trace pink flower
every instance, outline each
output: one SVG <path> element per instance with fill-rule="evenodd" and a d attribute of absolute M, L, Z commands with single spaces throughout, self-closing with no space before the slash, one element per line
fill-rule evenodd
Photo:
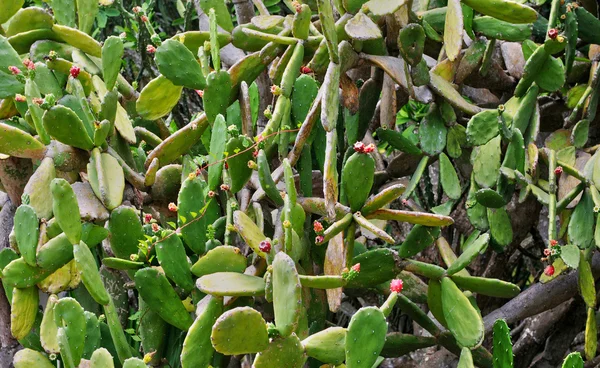
<path fill-rule="evenodd" d="M 17 94 L 15 97 L 15 101 L 18 102 L 26 102 L 26 97 L 20 94 Z"/>
<path fill-rule="evenodd" d="M 403 281 L 400 279 L 395 279 L 391 281 L 390 287 L 390 291 L 393 292 L 399 293 L 402 291 L 403 287 Z"/>
<path fill-rule="evenodd" d="M 156 52 L 156 48 L 152 45 L 147 45 L 146 50 L 149 54 L 154 54 Z"/>
<path fill-rule="evenodd" d="M 322 235 L 318 235 L 317 237 L 316 235 L 315 242 L 315 243 L 319 244 L 323 242 L 324 241 L 324 237 Z"/>
<path fill-rule="evenodd" d="M 360 263 L 358 263 L 354 265 L 351 268 L 351 270 L 357 272 L 355 273 L 359 273 L 361 269 L 361 267 Z"/>
<path fill-rule="evenodd" d="M 150 222 L 153 218 L 151 214 L 144 214 L 144 223 L 150 223 Z"/>
<path fill-rule="evenodd" d="M 81 69 L 77 66 L 73 65 L 70 69 L 70 73 L 71 77 L 76 78 L 77 78 L 81 71 Z"/>
<path fill-rule="evenodd" d="M 21 73 L 20 69 L 18 67 L 14 66 L 9 66 L 8 68 L 9 70 L 13 75 L 17 75 Z"/>
<path fill-rule="evenodd" d="M 172 212 L 177 212 L 178 210 L 178 208 L 176 204 L 172 202 L 168 204 L 168 210 Z"/>
<path fill-rule="evenodd" d="M 324 228 L 322 224 L 318 221 L 314 221 L 313 226 L 314 231 L 318 234 L 323 232 L 324 230 Z"/>

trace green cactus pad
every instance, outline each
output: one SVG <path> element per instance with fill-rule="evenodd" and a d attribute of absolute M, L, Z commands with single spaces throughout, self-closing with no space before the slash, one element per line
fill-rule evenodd
<path fill-rule="evenodd" d="M 82 280 L 86 288 L 95 301 L 102 305 L 108 304 L 110 300 L 110 297 L 105 288 L 100 277 L 94 256 L 86 244 L 81 242 L 73 246 L 73 252 L 75 261 Z"/>
<path fill-rule="evenodd" d="M 212 327 L 211 340 L 213 346 L 217 352 L 227 355 L 235 355 L 255 353 L 263 351 L 269 347 L 269 341 L 266 323 L 260 313 L 249 307 L 238 307 L 224 313 L 220 316 Z"/>
<path fill-rule="evenodd" d="M 114 368 L 114 364 L 112 356 L 108 350 L 104 348 L 100 348 L 100 349 L 95 350 L 90 359 L 90 368 Z"/>
<path fill-rule="evenodd" d="M 457 174 L 449 158 L 444 153 L 440 153 L 439 157 L 440 177 L 441 184 L 445 194 L 450 198 L 455 200 L 459 198 L 461 194 L 461 188 L 459 179 Z"/>
<path fill-rule="evenodd" d="M 191 272 L 198 277 L 218 272 L 233 272 L 242 273 L 246 270 L 247 262 L 246 258 L 237 247 L 229 246 L 217 246 L 217 247 L 207 252 L 204 256 L 200 257 L 196 263 L 191 268 Z"/>
<path fill-rule="evenodd" d="M 473 164 L 473 169 L 475 182 L 482 188 L 488 188 L 493 187 L 496 183 L 499 175 L 500 163 L 501 149 L 500 145 L 501 141 L 501 136 L 497 136 L 478 148 Z"/>
<path fill-rule="evenodd" d="M 425 33 L 422 26 L 412 23 L 402 28 L 398 36 L 398 46 L 403 59 L 412 66 L 414 66 L 418 64 L 422 58 L 425 44 Z"/>
<path fill-rule="evenodd" d="M 160 235 L 164 235 L 163 239 L 155 244 L 156 253 L 159 263 L 163 269 L 166 276 L 176 284 L 187 292 L 191 292 L 194 287 L 194 283 L 192 277 L 188 264 L 187 256 L 182 242 L 177 234 L 171 231 L 166 231 Z"/>
<path fill-rule="evenodd" d="M 381 209 L 373 212 L 366 218 L 371 219 L 388 220 L 405 222 L 432 227 L 447 226 L 451 225 L 455 222 L 451 217 L 437 214 L 401 210 Z"/>
<path fill-rule="evenodd" d="M 131 254 L 138 254 L 138 242 L 144 238 L 144 231 L 140 222 L 139 217 L 133 207 L 121 206 L 112 211 L 107 227 L 111 234 L 110 241 L 110 246 L 116 257 L 129 261 Z"/>
<path fill-rule="evenodd" d="M 139 298 L 139 310 L 141 314 L 138 327 L 138 331 L 143 351 L 147 354 L 153 354 L 150 364 L 153 365 L 158 365 L 163 357 L 167 341 L 167 334 L 169 327 L 168 323 L 163 320 L 157 313 L 152 310 L 142 298 Z"/>
<path fill-rule="evenodd" d="M 593 274 L 592 274 L 590 262 L 582 255 L 580 258 L 578 270 L 578 284 L 580 293 L 586 304 L 589 308 L 595 308 L 597 301 L 596 302 L 595 284 Z"/>
<path fill-rule="evenodd" d="M 258 173 L 259 181 L 262 189 L 265 191 L 266 195 L 278 205 L 280 206 L 284 204 L 284 201 L 272 177 L 271 171 L 269 167 L 269 163 L 266 155 L 264 150 L 260 150 L 257 157 Z"/>
<path fill-rule="evenodd" d="M 43 269 L 39 267 L 31 266 L 26 263 L 23 258 L 19 258 L 10 262 L 2 271 L 2 280 L 3 284 L 18 288 L 26 288 L 34 285 L 41 281 L 51 274 L 53 271 Z"/>
<path fill-rule="evenodd" d="M 216 296 L 257 296 L 264 295 L 265 289 L 265 284 L 262 278 L 254 276 L 233 272 L 220 272 L 201 276 L 196 282 L 197 288 L 204 293 Z"/>
<path fill-rule="evenodd" d="M 487 208 L 477 202 L 476 195 L 479 189 L 477 184 L 474 179 L 474 172 L 472 172 L 471 177 L 471 183 L 469 191 L 465 205 L 468 218 L 471 223 L 477 229 L 481 231 L 486 231 L 489 229 L 489 225 L 487 217 Z"/>
<path fill-rule="evenodd" d="M 493 38 L 503 40 L 505 41 L 518 42 L 524 41 L 530 37 L 532 32 L 532 27 L 528 24 L 513 24 L 488 16 L 483 16 L 481 17 L 477 17 L 473 19 L 473 31 L 484 35 L 489 38 Z"/>
<path fill-rule="evenodd" d="M 26 348 L 17 352 L 13 358 L 13 364 L 15 368 L 29 368 L 33 367 L 40 368 L 53 368 L 54 366 L 50 360 L 46 356 L 39 352 L 31 349 Z"/>
<path fill-rule="evenodd" d="M 442 286 L 442 295 L 441 299 L 444 317 L 452 334 L 456 339 L 459 346 L 471 348 L 479 346 L 483 340 L 484 330 L 483 322 L 481 317 L 477 310 L 472 306 L 468 298 L 462 293 L 451 279 L 447 278 L 443 278 L 441 282 Z"/>
<path fill-rule="evenodd" d="M 513 235 L 512 227 L 509 216 L 505 208 L 499 208 L 495 209 L 491 208 L 487 208 L 487 216 L 489 224 L 491 237 L 494 243 L 498 245 L 503 247 L 508 245 L 512 241 Z"/>
<path fill-rule="evenodd" d="M 415 255 L 433 243 L 437 238 L 441 230 L 439 227 L 430 227 L 418 224 L 411 229 L 411 230 L 404 241 L 400 246 L 398 250 L 399 257 L 407 258 Z"/>
<path fill-rule="evenodd" d="M 341 179 L 344 187 L 344 192 L 352 212 L 358 211 L 364 204 L 370 193 L 374 178 L 375 163 L 370 154 L 356 152 L 350 156 L 343 167 Z"/>
<path fill-rule="evenodd" d="M 126 360 L 125 360 L 123 364 L 123 368 L 147 368 L 147 365 L 141 359 L 137 358 L 130 358 Z"/>
<path fill-rule="evenodd" d="M 69 241 L 73 244 L 78 244 L 81 239 L 82 229 L 79 207 L 75 194 L 69 183 L 65 180 L 60 178 L 52 179 L 51 186 L 51 191 L 53 199 L 53 212 L 56 220 Z"/>
<path fill-rule="evenodd" d="M 222 115 L 218 115 L 215 120 L 212 127 L 211 137 L 209 151 L 210 152 L 208 174 L 208 189 L 215 191 L 221 179 L 223 166 L 223 156 L 225 151 L 227 135 L 227 128 L 225 119 Z"/>
<path fill-rule="evenodd" d="M 516 296 L 520 293 L 520 289 L 517 285 L 498 279 L 469 276 L 456 274 L 451 277 L 455 284 L 461 288 L 467 290 L 483 295 L 501 298 L 512 298 Z"/>
<path fill-rule="evenodd" d="M 182 43 L 172 39 L 164 41 L 156 50 L 155 59 L 159 72 L 177 86 L 182 86 L 193 89 L 200 90 L 205 89 L 206 82 L 201 70 L 200 65 L 190 50 Z"/>
<path fill-rule="evenodd" d="M 34 209 L 28 205 L 22 205 L 17 208 L 14 217 L 14 231 L 19 251 L 25 261 L 32 266 L 36 266 L 36 255 L 39 233 L 39 225 L 37 216 Z"/>
<path fill-rule="evenodd" d="M 18 340 L 25 338 L 34 326 L 38 310 L 39 296 L 38 289 L 34 286 L 22 289 L 16 288 L 13 291 L 11 301 L 11 310 L 10 325 L 12 336 Z"/>
<path fill-rule="evenodd" d="M 466 131 L 468 143 L 469 142 L 474 145 L 484 145 L 499 134 L 498 123 L 498 110 L 485 110 L 473 116 L 468 122 Z"/>
<path fill-rule="evenodd" d="M 174 85 L 171 81 L 164 76 L 161 75 L 149 82 L 142 90 L 136 103 L 137 112 L 144 118 L 148 120 L 156 120 L 170 113 L 179 100 L 183 87 Z"/>
<path fill-rule="evenodd" d="M 563 368 L 582 368 L 584 367 L 584 363 L 582 358 L 579 352 L 573 352 L 568 355 L 563 362 L 562 367 Z"/>
<path fill-rule="evenodd" d="M 311 335 L 302 342 L 308 356 L 316 359 L 324 363 L 335 364 L 341 364 L 345 359 L 345 349 L 346 329 L 341 327 L 331 327 Z"/>
<path fill-rule="evenodd" d="M 360 271 L 357 276 L 349 281 L 346 287 L 351 288 L 366 288 L 378 285 L 393 278 L 398 274 L 400 270 L 399 266 L 400 260 L 397 253 L 393 250 L 385 248 L 381 248 L 365 252 L 357 256 L 352 259 L 352 264 L 356 264 L 360 263 Z"/>
<path fill-rule="evenodd" d="M 419 155 L 423 153 L 410 139 L 406 137 L 400 132 L 391 129 L 377 128 L 377 137 L 386 142 L 394 148 L 405 153 L 413 155 Z"/>
<path fill-rule="evenodd" d="M 200 303 L 196 319 L 188 331 L 183 344 L 183 349 L 181 355 L 181 363 L 183 368 L 206 368 L 211 364 L 214 351 L 211 344 L 211 330 L 217 319 L 223 313 L 223 299 L 210 296 L 206 296 Z"/>
<path fill-rule="evenodd" d="M 85 150 L 89 150 L 93 148 L 94 144 L 85 127 L 84 124 L 74 111 L 65 106 L 57 105 L 44 113 L 43 118 L 43 123 L 45 128 L 51 136 L 62 143 Z"/>
<path fill-rule="evenodd" d="M 204 90 L 203 100 L 205 108 L 205 112 L 209 122 L 213 123 L 218 115 L 220 114 L 225 116 L 228 105 L 229 107 L 230 101 L 229 96 L 233 88 L 232 78 L 228 72 L 224 70 L 211 72 L 207 77 L 207 84 Z"/>
<path fill-rule="evenodd" d="M 479 254 L 487 246 L 490 237 L 488 233 L 483 234 L 472 243 L 472 245 L 465 249 L 462 254 L 458 257 L 454 263 L 448 267 L 447 272 L 448 275 L 452 275 L 457 273 L 467 267 Z"/>
<path fill-rule="evenodd" d="M 485 207 L 490 208 L 498 208 L 502 207 L 506 205 L 506 201 L 504 200 L 503 196 L 494 190 L 489 188 L 479 189 L 475 194 L 475 198 L 478 204 Z"/>
<path fill-rule="evenodd" d="M 108 210 L 112 210 L 119 206 L 122 201 L 125 184 L 125 180 L 123 170 L 118 162 L 114 157 L 107 153 L 101 153 L 96 147 L 92 152 L 89 164 L 87 165 L 89 182 L 94 192 Z"/>
<path fill-rule="evenodd" d="M 124 49 L 123 42 L 120 37 L 112 36 L 106 39 L 103 44 L 101 53 L 102 59 L 102 73 L 104 81 L 108 90 L 112 90 L 116 82 L 121 66 L 121 60 L 123 56 Z"/>
<path fill-rule="evenodd" d="M 189 248 L 193 250 L 196 254 L 201 254 L 205 251 L 204 247 L 207 240 L 206 233 L 208 225 L 211 224 L 220 217 L 220 210 L 217 201 L 206 196 L 208 190 L 206 182 L 200 177 L 188 177 L 183 182 L 178 197 L 178 223 L 181 228 L 181 232 L 183 239 Z"/>
<path fill-rule="evenodd" d="M 54 166 L 54 162 L 52 158 L 47 157 L 42 160 L 40 164 L 27 183 L 24 189 L 24 194 L 28 195 L 30 200 L 30 204 L 34 209 L 39 219 L 43 218 L 49 220 L 52 216 L 52 210 L 53 204 L 51 199 L 52 197 L 50 187 L 51 182 L 56 176 L 56 171 Z"/>
<path fill-rule="evenodd" d="M 498 368 L 513 367 L 513 356 L 510 332 L 505 320 L 499 319 L 494 323 L 493 330 L 493 346 L 494 368 Z"/>
<path fill-rule="evenodd" d="M 289 336 L 284 338 L 280 337 L 275 338 L 270 342 L 268 347 L 257 355 L 254 362 L 254 367 L 259 368 L 277 368 L 285 366 L 291 368 L 302 368 L 307 359 L 304 349 L 301 342 L 295 334 Z"/>
<path fill-rule="evenodd" d="M 295 330 L 298 324 L 301 311 L 302 301 L 302 288 L 298 274 L 293 260 L 286 253 L 280 252 L 275 256 L 273 263 L 273 306 L 275 317 L 275 323 L 281 336 L 286 337 L 290 336 Z"/>
<path fill-rule="evenodd" d="M 348 368 L 371 368 L 376 361 L 385 343 L 385 338 L 387 331 L 387 323 L 384 315 L 382 311 L 375 307 L 364 307 L 353 315 L 348 327 L 345 344 L 346 356 L 346 364 Z"/>
<path fill-rule="evenodd" d="M 470 348 L 463 347 L 461 351 L 460 358 L 458 363 L 457 368 L 474 368 L 473 359 Z"/>
<path fill-rule="evenodd" d="M 16 157 L 29 158 L 39 158 L 44 155 L 45 147 L 43 144 L 29 134 L 18 128 L 0 122 L 0 134 L 3 138 L 0 144 L 0 153 Z"/>
<path fill-rule="evenodd" d="M 258 255 L 266 259 L 266 254 L 260 250 L 259 246 L 261 241 L 265 240 L 267 238 L 258 227 L 246 214 L 241 211 L 235 211 L 233 215 L 233 219 L 235 228 L 238 233 L 243 239 L 248 246 Z"/>
<path fill-rule="evenodd" d="M 396 332 L 387 334 L 386 338 L 386 342 L 381 353 L 382 356 L 391 358 L 398 356 L 402 356 L 414 351 L 432 346 L 436 344 L 435 338 L 426 336 L 417 336 Z"/>
<path fill-rule="evenodd" d="M 145 300 L 149 307 L 168 323 L 182 330 L 187 330 L 193 322 L 193 320 L 187 311 L 176 293 L 165 276 L 157 270 L 153 268 L 145 268 L 135 272 L 135 281 L 136 287 L 143 299 Z"/>
<path fill-rule="evenodd" d="M 593 241 L 594 235 L 594 204 L 589 189 L 586 189 L 581 199 L 575 208 L 569 222 L 568 229 L 569 240 L 580 248 L 583 249 L 590 247 Z"/>
<path fill-rule="evenodd" d="M 62 360 L 66 367 L 71 368 L 76 368 L 81 360 L 85 344 L 85 340 L 86 322 L 83 308 L 75 299 L 68 297 L 66 298 L 61 298 L 54 307 L 54 312 L 55 322 L 58 327 L 58 339 Z"/>
<path fill-rule="evenodd" d="M 436 105 L 432 104 L 427 115 L 424 118 L 419 127 L 419 138 L 422 151 L 429 155 L 436 155 L 442 152 L 445 147 L 447 136 L 447 129 Z"/>
<path fill-rule="evenodd" d="M 228 156 L 227 161 L 229 173 L 231 180 L 231 184 L 230 189 L 232 193 L 236 193 L 242 189 L 250 178 L 252 174 L 252 169 L 248 167 L 248 161 L 253 161 L 252 150 L 248 149 L 252 143 L 248 138 L 244 136 L 230 139 L 227 144 L 226 149 Z"/>
<path fill-rule="evenodd" d="M 52 354 L 58 354 L 60 350 L 57 337 L 58 328 L 54 320 L 54 307 L 58 301 L 58 297 L 55 295 L 50 295 L 46 304 L 41 324 L 40 325 L 40 342 L 43 348 L 47 353 Z"/>

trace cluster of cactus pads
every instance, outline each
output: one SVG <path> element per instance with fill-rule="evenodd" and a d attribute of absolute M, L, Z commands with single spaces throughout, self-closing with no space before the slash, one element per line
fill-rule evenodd
<path fill-rule="evenodd" d="M 23 7 L 24 0 L 0 0 L 0 189 L 6 193 L 15 218 L 8 246 L 0 251 L 1 283 L 11 307 L 11 333 L 23 348 L 14 357 L 14 367 L 120 367 L 164 366 L 189 368 L 226 367 L 231 356 L 250 355 L 256 368 L 322 367 L 375 368 L 385 359 L 439 344 L 459 357 L 459 367 L 513 367 L 513 355 L 508 325 L 502 320 L 485 324 L 475 295 L 512 299 L 522 292 L 518 285 L 498 279 L 472 276 L 467 269 L 481 253 L 504 251 L 515 239 L 508 208 L 535 201 L 548 209 L 548 225 L 541 282 L 549 282 L 572 269 L 578 269 L 579 290 L 588 309 L 584 357 L 593 360 L 597 347 L 596 292 L 591 260 L 596 246 L 600 246 L 600 161 L 597 147 L 588 143 L 600 95 L 600 23 L 594 11 L 570 0 L 535 1 L 536 9 L 516 0 L 335 0 L 287 1 L 279 14 L 270 14 L 261 0 L 253 1 L 259 14 L 247 24 L 234 25 L 225 0 L 199 0 L 199 6 L 209 19 L 210 31 L 187 31 L 167 37 L 157 35 L 145 9 L 123 10 L 150 35 L 147 49 L 159 74 L 139 91 L 120 74 L 126 48 L 121 37 L 111 36 L 100 42 L 91 36 L 99 9 L 98 0 L 49 1 L 42 7 Z M 205 108 L 178 129 L 167 120 L 186 88 L 197 91 Z M 567 98 L 564 126 L 541 141 L 539 132 L 552 131 L 541 118 L 541 101 L 563 95 Z M 346 297 L 367 290 L 377 296 L 355 312 L 344 328 L 330 321 Z M 497 52 L 501 43 L 517 44 L 525 64 L 517 77 L 504 70 Z M 396 309 L 427 331 L 424 336 L 389 331 L 387 318 Z M 465 88 L 485 87 L 505 94 L 495 105 L 465 98 Z M 396 113 L 406 101 L 426 107 L 420 119 L 396 125 Z M 247 54 L 228 69 L 222 67 L 221 48 L 231 44 Z M 451 241 L 455 215 L 462 211 L 470 231 Z M 444 265 L 416 260 L 434 244 Z M 260 96 L 257 79 L 266 73 L 272 83 L 271 96 Z M 566 357 L 563 367 L 584 367 L 580 353 Z M 259 111 L 259 100 L 273 100 L 267 111 Z M 483 340 L 493 332 L 493 349 Z M 367 68 L 366 81 L 355 76 Z"/>

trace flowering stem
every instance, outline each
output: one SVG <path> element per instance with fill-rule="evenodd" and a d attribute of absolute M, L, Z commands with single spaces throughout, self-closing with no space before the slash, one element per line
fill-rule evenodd
<path fill-rule="evenodd" d="M 556 158 L 554 150 L 549 150 L 548 153 L 549 180 L 549 200 L 548 217 L 549 221 L 548 228 L 548 240 L 556 239 L 556 176 L 555 172 L 556 164 Z"/>

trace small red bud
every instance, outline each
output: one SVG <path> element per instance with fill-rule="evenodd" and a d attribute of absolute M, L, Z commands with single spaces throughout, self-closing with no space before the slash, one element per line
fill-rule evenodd
<path fill-rule="evenodd" d="M 149 224 L 152 219 L 153 218 L 151 214 L 144 214 L 144 222 Z"/>
<path fill-rule="evenodd" d="M 230 186 L 226 184 L 221 184 L 220 189 L 223 191 L 228 191 L 230 190 Z"/>
<path fill-rule="evenodd" d="M 316 243 L 318 243 L 319 244 L 323 242 L 324 241 L 324 237 L 322 235 L 318 235 L 317 237 L 316 235 L 315 242 Z"/>
<path fill-rule="evenodd" d="M 550 256 L 552 252 L 551 249 L 545 248 L 547 249 L 544 249 L 543 253 L 546 257 Z"/>
<path fill-rule="evenodd" d="M 20 69 L 18 67 L 14 66 L 9 66 L 8 68 L 9 70 L 13 75 L 17 75 L 21 73 Z"/>
<path fill-rule="evenodd" d="M 272 248 L 270 241 L 266 240 L 264 240 L 259 243 L 259 248 L 262 252 L 269 253 L 271 250 L 271 246 Z"/>
<path fill-rule="evenodd" d="M 76 79 L 80 73 L 81 71 L 81 69 L 77 66 L 74 65 L 70 68 L 70 72 L 69 70 L 71 77 L 72 77 Z"/>
<path fill-rule="evenodd" d="M 355 152 L 364 153 L 365 147 L 364 143 L 360 141 L 359 141 L 354 144 L 353 148 Z"/>
<path fill-rule="evenodd" d="M 176 204 L 172 202 L 168 204 L 168 210 L 172 212 L 177 212 L 178 210 L 178 208 Z"/>
<path fill-rule="evenodd" d="M 314 231 L 318 234 L 323 232 L 324 230 L 324 228 L 322 224 L 318 221 L 314 221 L 313 226 Z"/>
<path fill-rule="evenodd" d="M 45 99 L 39 98 L 33 98 L 32 101 L 34 103 L 38 105 L 39 105 L 43 104 L 44 100 Z"/>
<path fill-rule="evenodd" d="M 553 265 L 549 265 L 545 268 L 544 273 L 544 274 L 548 276 L 552 276 L 555 272 L 555 269 Z"/>
<path fill-rule="evenodd" d="M 215 197 L 216 193 L 215 192 L 211 190 L 211 191 L 208 192 L 208 197 L 211 198 Z"/>
<path fill-rule="evenodd" d="M 143 9 L 139 6 L 135 6 L 132 10 L 135 14 L 137 14 L 141 12 L 142 10 Z"/>
<path fill-rule="evenodd" d="M 257 158 L 257 157 L 259 153 L 259 151 L 255 151 L 257 150 L 253 151 L 253 158 Z"/>
<path fill-rule="evenodd" d="M 225 169 L 229 169 L 228 163 L 226 161 L 224 164 Z"/>
<path fill-rule="evenodd" d="M 300 72 L 303 74 L 309 74 L 313 72 L 311 68 L 307 66 L 303 66 L 300 68 Z"/>
<path fill-rule="evenodd" d="M 148 22 L 148 17 L 146 15 L 142 15 L 140 18 L 141 21 L 145 23 L 146 22 Z"/>
<path fill-rule="evenodd" d="M 17 94 L 15 97 L 15 101 L 18 102 L 26 102 L 26 97 L 20 94 Z"/>
<path fill-rule="evenodd" d="M 152 226 L 152 231 L 154 232 L 158 232 L 159 230 L 159 225 L 156 223 L 152 223 L 151 228 Z"/>
<path fill-rule="evenodd" d="M 562 166 L 557 166 L 554 171 L 555 176 L 556 175 L 559 175 L 563 173 L 563 169 Z"/>
<path fill-rule="evenodd" d="M 35 68 L 35 64 L 29 59 L 25 59 L 24 61 L 23 59 L 23 64 L 26 68 L 30 70 L 34 70 Z"/>
<path fill-rule="evenodd" d="M 152 45 L 147 45 L 146 49 L 147 53 L 152 54 L 154 54 L 156 52 L 156 48 Z"/>
<path fill-rule="evenodd" d="M 363 153 L 368 154 L 374 151 L 375 149 L 375 145 L 371 143 L 371 144 L 368 145 L 364 148 Z"/>
<path fill-rule="evenodd" d="M 203 98 L 204 92 L 203 90 L 196 90 L 196 93 L 202 98 Z"/>
<path fill-rule="evenodd" d="M 358 263 L 354 265 L 350 268 L 354 271 L 358 273 L 360 272 L 361 267 L 360 263 Z"/>
<path fill-rule="evenodd" d="M 555 240 L 553 239 L 551 239 L 549 243 L 550 243 L 551 246 L 555 246 L 559 243 Z"/>
<path fill-rule="evenodd" d="M 399 293 L 402 291 L 403 287 L 403 281 L 400 279 L 395 279 L 391 281 L 390 287 L 390 291 L 393 292 Z"/>
<path fill-rule="evenodd" d="M 548 37 L 553 40 L 557 38 L 558 34 L 558 30 L 555 28 L 553 28 L 548 31 Z"/>

